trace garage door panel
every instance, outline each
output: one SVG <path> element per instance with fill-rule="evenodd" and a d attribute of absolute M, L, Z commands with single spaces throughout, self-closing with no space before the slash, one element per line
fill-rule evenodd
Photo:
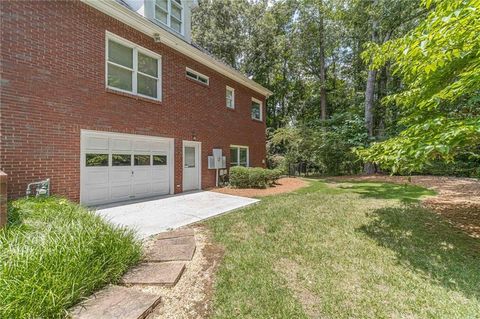
<path fill-rule="evenodd" d="M 96 151 L 101 150 L 108 151 L 109 147 L 109 139 L 106 137 L 90 136 L 86 136 L 85 141 L 85 149 L 90 150 L 94 150 Z"/>
<path fill-rule="evenodd" d="M 130 199 L 131 193 L 131 188 L 132 188 L 130 184 L 126 185 L 121 185 L 115 184 L 111 186 L 111 199 L 114 200 L 123 200 Z"/>
<path fill-rule="evenodd" d="M 86 168 L 85 171 L 85 185 L 108 185 L 109 183 L 109 172 L 107 167 L 104 167 L 100 168 Z"/>
<path fill-rule="evenodd" d="M 99 204 L 157 195 L 162 195 L 170 193 L 171 185 L 170 175 L 171 161 L 168 157 L 170 153 L 171 142 L 160 137 L 157 141 L 152 137 L 135 136 L 121 133 L 115 134 L 89 131 L 82 133 L 82 158 L 81 165 L 82 202 L 88 204 Z"/>
<path fill-rule="evenodd" d="M 153 152 L 161 152 L 165 154 L 166 155 L 168 151 L 169 147 L 169 143 L 164 141 L 160 141 L 158 142 L 151 142 L 150 147 Z"/>
<path fill-rule="evenodd" d="M 149 182 L 145 182 L 147 183 L 143 183 L 135 184 L 133 186 L 133 192 L 135 196 L 139 196 L 152 194 L 151 193 L 151 183 Z"/>
<path fill-rule="evenodd" d="M 132 147 L 132 141 L 128 139 L 124 138 L 112 138 L 111 141 L 111 148 L 113 152 L 118 151 L 131 151 Z"/>
<path fill-rule="evenodd" d="M 169 193 L 169 182 L 167 181 L 163 181 L 165 182 L 156 182 L 152 183 L 151 187 L 152 189 L 152 193 L 156 195 L 167 194 Z"/>
<path fill-rule="evenodd" d="M 92 204 L 104 202 L 106 197 L 107 199 L 109 196 L 109 187 L 108 185 L 101 187 L 89 187 L 85 200 L 88 203 L 92 203 Z"/>
<path fill-rule="evenodd" d="M 156 168 L 152 169 L 151 174 L 153 180 L 162 180 L 166 179 L 167 180 L 169 179 L 167 167 L 164 167 L 160 168 Z"/>
<path fill-rule="evenodd" d="M 137 140 L 133 142 L 133 150 L 136 151 L 142 151 L 149 152 L 151 147 L 151 143 L 147 141 Z"/>
<path fill-rule="evenodd" d="M 134 174 L 133 179 L 134 177 L 134 182 L 143 181 L 149 181 L 151 178 L 151 171 L 150 167 L 146 168 L 135 168 L 134 170 Z"/>
<path fill-rule="evenodd" d="M 110 171 L 110 182 L 111 184 L 120 183 L 130 183 L 132 178 L 132 175 L 130 167 L 126 168 L 120 168 L 122 169 L 116 168 L 111 168 Z"/>

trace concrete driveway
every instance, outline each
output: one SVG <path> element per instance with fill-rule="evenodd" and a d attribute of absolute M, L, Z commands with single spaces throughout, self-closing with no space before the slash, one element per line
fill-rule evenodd
<path fill-rule="evenodd" d="M 111 204 L 97 207 L 96 213 L 115 224 L 129 227 L 135 229 L 142 238 L 159 233 L 168 229 L 173 229 L 212 217 L 236 209 L 252 204 L 259 200 L 207 191 L 198 191 L 200 192 L 184 193 L 181 194 L 121 203 Z"/>

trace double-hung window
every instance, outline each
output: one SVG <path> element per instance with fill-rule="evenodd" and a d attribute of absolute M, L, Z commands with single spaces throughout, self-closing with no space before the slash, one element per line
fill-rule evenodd
<path fill-rule="evenodd" d="M 248 167 L 249 165 L 249 150 L 247 146 L 236 146 L 232 145 L 230 148 L 230 166 L 241 166 Z"/>
<path fill-rule="evenodd" d="M 107 70 L 107 87 L 117 90 L 159 100 L 161 99 L 161 56 L 147 50 L 119 37 L 107 33 L 107 52 L 106 56 Z"/>
<path fill-rule="evenodd" d="M 235 107 L 235 102 L 234 89 L 230 87 L 227 86 L 226 89 L 226 104 L 227 108 L 234 109 Z"/>
<path fill-rule="evenodd" d="M 262 102 L 254 98 L 252 98 L 251 111 L 251 118 L 260 121 L 262 121 Z"/>
<path fill-rule="evenodd" d="M 183 9 L 182 0 L 155 0 L 155 19 L 166 25 L 178 33 L 183 34 Z"/>

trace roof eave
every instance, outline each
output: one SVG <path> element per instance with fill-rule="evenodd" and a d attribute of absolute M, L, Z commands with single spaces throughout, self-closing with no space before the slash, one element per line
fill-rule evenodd
<path fill-rule="evenodd" d="M 114 0 L 81 0 L 82 2 L 124 23 L 141 32 L 153 38 L 155 34 L 159 34 L 162 43 L 191 58 L 231 79 L 267 97 L 274 93 L 247 77 L 238 71 L 215 59 L 172 34 L 148 20 L 141 15 L 125 7 Z"/>

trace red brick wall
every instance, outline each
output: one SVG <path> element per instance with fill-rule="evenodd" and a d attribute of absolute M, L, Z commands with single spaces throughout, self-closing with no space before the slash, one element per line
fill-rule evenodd
<path fill-rule="evenodd" d="M 175 185 L 182 184 L 182 140 L 191 140 L 193 131 L 202 145 L 202 188 L 215 185 L 214 171 L 207 169 L 207 157 L 214 147 L 221 147 L 229 159 L 229 144 L 248 145 L 250 149 L 250 166 L 263 166 L 265 155 L 265 123 L 252 120 L 249 114 L 252 96 L 265 102 L 264 97 L 181 54 L 162 44 L 154 43 L 153 39 L 78 1 L 0 1 L 1 22 L 1 63 L 0 168 L 8 174 L 10 195 L 16 197 L 24 194 L 26 185 L 30 182 L 50 177 L 52 181 L 52 192 L 78 201 L 80 189 L 80 129 L 86 129 L 170 137 L 175 137 Z M 156 102 L 115 93 L 105 90 L 105 34 L 106 30 L 162 55 L 163 89 L 163 102 Z M 184 78 L 186 65 L 210 77 L 210 85 L 206 87 Z M 225 107 L 225 85 L 235 88 L 236 110 L 230 110 Z"/>

